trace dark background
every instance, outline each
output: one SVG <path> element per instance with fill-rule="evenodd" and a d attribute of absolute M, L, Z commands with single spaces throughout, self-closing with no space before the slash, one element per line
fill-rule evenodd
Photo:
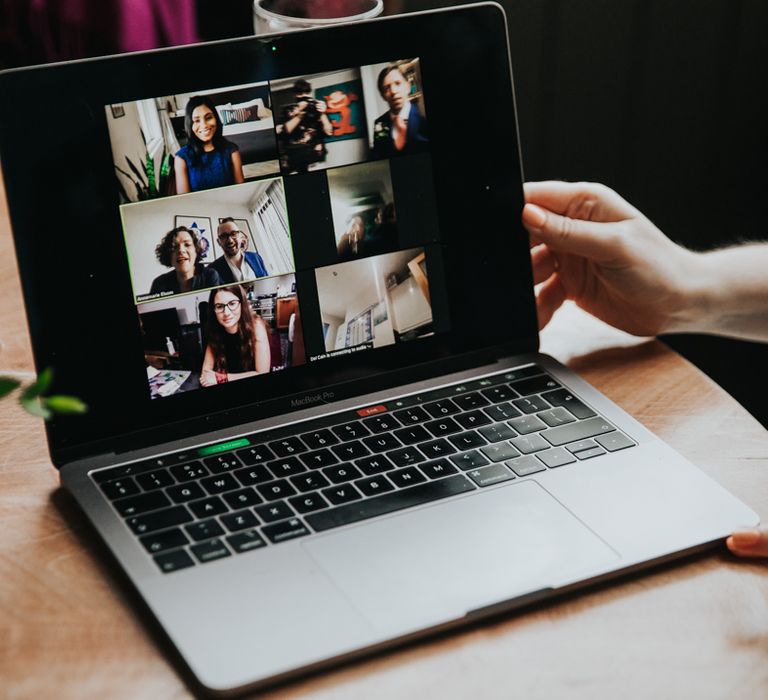
<path fill-rule="evenodd" d="M 650 217 L 671 238 L 692 248 L 703 250 L 745 240 L 768 239 L 762 207 L 768 179 L 768 3 L 761 0 L 501 0 L 508 17 L 524 167 L 527 179 L 593 180 L 609 184 Z M 705 336 L 666 336 L 664 340 L 699 365 L 767 426 L 768 410 L 761 398 L 768 346 Z M 252 28 L 251 0 L 197 0 L 199 34 L 204 40 L 246 35 Z M 456 105 L 466 105 L 467 133 L 478 140 L 478 148 L 492 157 L 495 142 L 507 135 L 483 132 L 482 125 L 471 124 L 471 103 L 484 97 L 473 93 L 473 85 L 456 85 Z M 21 56 L 13 54 L 11 43 L 0 41 L 0 67 L 44 61 L 35 55 L 33 36 Z M 459 4 L 448 0 L 385 0 L 385 14 Z M 1 39 L 17 28 L 0 26 Z M 93 47 L 92 54 L 109 52 L 109 47 Z"/>

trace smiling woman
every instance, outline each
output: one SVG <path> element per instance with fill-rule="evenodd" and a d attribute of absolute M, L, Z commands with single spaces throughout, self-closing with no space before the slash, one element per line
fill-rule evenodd
<path fill-rule="evenodd" d="M 187 103 L 185 110 L 185 131 L 189 142 L 175 153 L 176 187 L 178 194 L 241 183 L 244 179 L 241 156 L 237 146 L 223 136 L 223 128 L 214 104 L 210 99 L 204 96 L 193 96 Z"/>
<path fill-rule="evenodd" d="M 149 294 L 164 293 L 177 293 L 215 286 L 221 282 L 215 270 L 204 267 L 200 261 L 202 246 L 197 234 L 183 226 L 168 231 L 157 246 L 155 252 L 157 259 L 162 265 L 174 268 L 170 272 L 160 275 L 153 280 Z"/>

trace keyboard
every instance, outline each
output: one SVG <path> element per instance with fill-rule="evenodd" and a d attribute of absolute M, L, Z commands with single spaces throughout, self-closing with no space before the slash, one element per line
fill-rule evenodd
<path fill-rule="evenodd" d="M 387 401 L 361 409 L 346 411 L 150 460 L 97 470 L 89 473 L 124 523 L 164 574 L 353 523 L 558 468 L 569 468 L 583 461 L 635 446 L 635 442 L 534 364 L 522 368 Z"/>

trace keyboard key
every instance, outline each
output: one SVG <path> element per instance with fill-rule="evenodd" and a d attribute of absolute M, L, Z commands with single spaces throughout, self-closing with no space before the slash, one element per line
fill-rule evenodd
<path fill-rule="evenodd" d="M 224 534 L 224 530 L 215 519 L 209 519 L 190 524 L 185 527 L 186 532 L 197 542 L 217 537 Z"/>
<path fill-rule="evenodd" d="M 493 421 L 501 421 L 520 416 L 521 412 L 511 403 L 505 403 L 485 408 L 484 411 Z"/>
<path fill-rule="evenodd" d="M 275 457 L 274 453 L 265 445 L 254 445 L 240 450 L 235 453 L 238 457 L 245 465 L 250 466 L 265 462 L 274 459 Z"/>
<path fill-rule="evenodd" d="M 375 456 L 367 457 L 356 461 L 355 464 L 364 475 L 370 476 L 394 469 L 395 465 L 385 455 L 377 455 Z"/>
<path fill-rule="evenodd" d="M 371 434 L 370 430 L 364 426 L 361 422 L 356 421 L 331 428 L 333 432 L 341 441 L 346 442 L 352 440 L 356 440 Z"/>
<path fill-rule="evenodd" d="M 243 510 L 236 512 L 221 516 L 220 519 L 229 532 L 236 532 L 248 528 L 254 527 L 259 524 L 258 518 L 249 510 Z"/>
<path fill-rule="evenodd" d="M 198 479 L 209 474 L 210 473 L 206 467 L 200 462 L 192 462 L 187 464 L 175 466 L 170 468 L 170 472 L 178 482 L 183 482 Z"/>
<path fill-rule="evenodd" d="M 166 492 L 175 503 L 182 503 L 204 497 L 206 494 L 198 483 L 188 483 L 168 488 Z"/>
<path fill-rule="evenodd" d="M 515 478 L 514 474 L 502 464 L 493 464 L 486 467 L 474 470 L 468 471 L 467 474 L 479 487 L 484 487 L 505 481 L 511 480 Z"/>
<path fill-rule="evenodd" d="M 236 469 L 243 466 L 243 465 L 234 453 L 228 453 L 226 454 L 209 457 L 203 460 L 212 474 L 217 474 Z"/>
<path fill-rule="evenodd" d="M 214 539 L 207 542 L 191 545 L 190 549 L 200 563 L 206 563 L 218 559 L 230 556 L 232 555 L 222 540 L 218 539 Z"/>
<path fill-rule="evenodd" d="M 219 475 L 206 478 L 201 480 L 200 482 L 210 496 L 235 489 L 240 488 L 240 485 L 236 479 L 230 474 L 225 473 Z"/>
<path fill-rule="evenodd" d="M 540 434 L 551 444 L 555 446 L 560 446 L 565 444 L 611 432 L 615 430 L 614 426 L 604 419 L 600 417 L 597 417 L 545 430 Z"/>
<path fill-rule="evenodd" d="M 512 469 L 517 475 L 521 477 L 546 470 L 543 464 L 533 456 L 529 456 L 525 456 L 505 462 L 506 466 Z"/>
<path fill-rule="evenodd" d="M 543 411 L 538 414 L 538 417 L 551 427 L 567 424 L 575 421 L 575 418 L 564 408 L 560 407 L 556 407 L 551 409 Z"/>
<path fill-rule="evenodd" d="M 509 420 L 508 424 L 519 433 L 522 435 L 543 430 L 548 426 L 535 416 L 530 416 L 522 416 Z"/>
<path fill-rule="evenodd" d="M 502 442 L 486 446 L 481 448 L 481 452 L 490 460 L 493 462 L 501 462 L 505 460 L 520 456 L 520 454 L 509 442 Z"/>
<path fill-rule="evenodd" d="M 388 434 L 378 434 L 380 435 L 364 438 L 362 442 L 373 452 L 378 453 L 387 451 L 402 447 L 402 445 L 399 440 L 392 435 Z"/>
<path fill-rule="evenodd" d="M 395 466 L 400 467 L 411 465 L 424 461 L 426 458 L 414 447 L 408 447 L 389 452 L 387 456 L 393 462 Z"/>
<path fill-rule="evenodd" d="M 233 492 L 224 494 L 223 498 L 228 505 L 233 509 L 243 508 L 253 506 L 263 502 L 253 487 L 247 487 Z"/>
<path fill-rule="evenodd" d="M 550 446 L 548 442 L 542 438 L 540 434 L 534 433 L 527 435 L 522 435 L 516 438 L 511 439 L 510 441 L 522 454 L 530 454 L 541 450 L 548 449 Z"/>
<path fill-rule="evenodd" d="M 367 428 L 374 433 L 388 432 L 397 428 L 402 427 L 400 423 L 392 414 L 384 413 L 366 419 L 362 421 Z"/>
<path fill-rule="evenodd" d="M 262 533 L 268 537 L 275 544 L 298 537 L 310 534 L 309 529 L 297 518 L 293 518 L 282 522 L 262 527 Z"/>
<path fill-rule="evenodd" d="M 491 403 L 500 403 L 516 398 L 520 395 L 508 385 L 502 384 L 491 388 L 483 390 L 482 393 Z"/>
<path fill-rule="evenodd" d="M 456 421 L 466 429 L 476 428 L 482 426 L 488 425 L 492 422 L 490 418 L 479 410 L 477 410 L 456 416 Z"/>
<path fill-rule="evenodd" d="M 523 396 L 533 394 L 537 394 L 549 390 L 559 388 L 560 384 L 551 377 L 547 375 L 538 376 L 514 382 L 510 386 Z"/>
<path fill-rule="evenodd" d="M 326 477 L 321 472 L 311 472 L 290 478 L 290 480 L 293 485 L 298 491 L 303 493 L 331 485 Z"/>
<path fill-rule="evenodd" d="M 253 485 L 266 482 L 273 479 L 274 475 L 269 472 L 263 464 L 236 470 L 233 474 L 243 486 Z"/>
<path fill-rule="evenodd" d="M 413 487 L 388 493 L 308 515 L 306 519 L 310 526 L 318 532 L 359 521 L 470 491 L 476 488 L 462 475 L 454 475 L 445 478 L 427 482 Z"/>
<path fill-rule="evenodd" d="M 479 429 L 480 434 L 489 442 L 497 442 L 515 437 L 518 434 L 505 423 L 496 423 L 491 425 L 486 426 Z"/>
<path fill-rule="evenodd" d="M 420 423 L 431 419 L 430 415 L 425 412 L 421 407 L 412 407 L 401 410 L 395 412 L 394 415 L 405 425 Z"/>
<path fill-rule="evenodd" d="M 155 553 L 170 549 L 181 547 L 189 543 L 189 540 L 183 532 L 177 528 L 173 528 L 141 537 L 140 540 L 149 553 Z"/>
<path fill-rule="evenodd" d="M 370 450 L 358 440 L 353 442 L 348 442 L 342 445 L 336 446 L 331 448 L 334 453 L 343 461 L 347 461 L 359 458 L 370 454 Z"/>
<path fill-rule="evenodd" d="M 529 414 L 545 410 L 550 408 L 550 406 L 545 400 L 538 396 L 534 395 L 513 401 L 513 405 L 520 409 L 525 414 Z"/>
<path fill-rule="evenodd" d="M 276 501 L 263 506 L 259 506 L 254 509 L 258 516 L 266 523 L 270 523 L 292 517 L 296 514 L 291 507 L 284 501 Z"/>
<path fill-rule="evenodd" d="M 620 450 L 634 446 L 637 444 L 625 435 L 617 431 L 595 438 L 598 443 L 607 450 L 611 452 Z"/>
<path fill-rule="evenodd" d="M 459 407 L 454 402 L 449 399 L 445 399 L 431 403 L 424 406 L 424 409 L 434 418 L 441 418 L 460 412 Z"/>
<path fill-rule="evenodd" d="M 457 450 L 452 446 L 443 437 L 429 442 L 422 443 L 418 446 L 419 450 L 428 458 L 436 458 L 455 453 Z"/>
<path fill-rule="evenodd" d="M 296 491 L 290 483 L 286 480 L 276 480 L 256 487 L 263 498 L 267 501 L 282 499 L 296 494 Z"/>
<path fill-rule="evenodd" d="M 219 496 L 212 496 L 212 497 L 190 503 L 189 507 L 197 517 L 202 518 L 217 515 L 228 512 L 229 509 L 224 502 Z"/>
<path fill-rule="evenodd" d="M 169 486 L 175 483 L 175 481 L 168 470 L 164 469 L 138 475 L 136 480 L 143 490 L 148 491 Z"/>
<path fill-rule="evenodd" d="M 184 549 L 164 553 L 154 556 L 155 562 L 164 573 L 169 573 L 189 567 L 194 566 L 194 562 L 188 553 Z"/>
<path fill-rule="evenodd" d="M 307 513 L 327 507 L 328 505 L 327 501 L 318 493 L 310 493 L 288 499 L 292 507 L 299 513 Z"/>
<path fill-rule="evenodd" d="M 111 500 L 139 494 L 140 490 L 133 478 L 129 477 L 112 480 L 101 484 L 101 488 L 105 495 Z"/>
<path fill-rule="evenodd" d="M 431 421 L 423 426 L 435 437 L 440 437 L 461 431 L 462 427 L 456 421 L 451 418 L 442 419 Z M 432 437 L 428 435 L 426 439 Z"/>
<path fill-rule="evenodd" d="M 416 467 L 405 467 L 388 473 L 388 478 L 398 487 L 403 488 L 427 481 L 425 477 Z"/>
<path fill-rule="evenodd" d="M 338 443 L 339 439 L 328 430 L 324 429 L 319 430 L 303 434 L 300 436 L 303 442 L 311 449 L 318 449 L 327 447 Z"/>
<path fill-rule="evenodd" d="M 565 406 L 577 419 L 583 419 L 595 416 L 595 412 L 575 397 L 565 389 L 559 389 L 547 392 L 542 395 L 548 402 L 554 406 Z"/>
<path fill-rule="evenodd" d="M 593 449 L 598 446 L 596 442 L 592 439 L 585 439 L 569 444 L 565 446 L 570 452 L 575 454 L 579 452 Z"/>
<path fill-rule="evenodd" d="M 433 437 L 420 425 L 413 425 L 394 431 L 394 435 L 403 443 L 407 445 L 413 444 L 427 440 Z"/>
<path fill-rule="evenodd" d="M 388 479 L 384 476 L 376 476 L 357 481 L 356 485 L 365 496 L 373 496 L 394 490 L 394 487 Z"/>
<path fill-rule="evenodd" d="M 251 529 L 226 537 L 227 542 L 236 553 L 241 553 L 266 546 L 266 543 L 256 529 Z"/>
<path fill-rule="evenodd" d="M 298 454 L 307 451 L 307 448 L 298 437 L 289 437 L 284 439 L 269 443 L 270 449 L 279 457 L 285 457 Z"/>
<path fill-rule="evenodd" d="M 301 461 L 309 468 L 314 469 L 328 466 L 339 463 L 339 459 L 328 449 L 321 449 L 303 454 L 300 457 Z"/>
<path fill-rule="evenodd" d="M 307 468 L 295 457 L 287 457 L 271 461 L 266 464 L 267 469 L 274 475 L 274 478 L 284 478 L 305 472 Z"/>
<path fill-rule="evenodd" d="M 448 440 L 459 450 L 467 450 L 482 446 L 487 444 L 487 442 L 478 432 L 472 431 L 468 431 L 449 437 Z"/>
<path fill-rule="evenodd" d="M 457 455 L 453 455 L 449 457 L 450 461 L 464 471 L 489 464 L 489 460 L 478 451 L 474 449 L 473 451 L 467 452 Z"/>
<path fill-rule="evenodd" d="M 430 479 L 435 479 L 457 473 L 458 469 L 447 459 L 443 458 L 438 460 L 419 465 L 419 469 Z"/>
<path fill-rule="evenodd" d="M 594 447 L 594 448 L 582 451 L 575 453 L 576 459 L 583 460 L 590 459 L 594 457 L 599 456 L 607 453 L 604 449 L 600 447 Z"/>
<path fill-rule="evenodd" d="M 548 466 L 548 467 L 553 468 L 576 462 L 576 458 L 569 452 L 561 447 L 559 447 L 537 453 L 536 456 Z"/>
<path fill-rule="evenodd" d="M 173 527 L 192 521 L 194 519 L 185 506 L 180 505 L 174 507 L 131 517 L 126 522 L 128 526 L 135 534 L 139 535 Z"/>
<path fill-rule="evenodd" d="M 336 466 L 328 467 L 323 470 L 324 475 L 333 483 L 336 484 L 344 483 L 351 480 L 356 479 L 362 476 L 361 471 L 354 466 L 346 464 Z M 374 457 L 370 459 L 376 460 L 387 459 L 380 457 Z"/>
<path fill-rule="evenodd" d="M 360 499 L 362 497 L 358 490 L 351 484 L 344 484 L 346 485 L 335 486 L 329 489 L 325 489 L 322 493 L 329 502 L 334 505 L 338 505 Z"/>
<path fill-rule="evenodd" d="M 136 495 L 114 501 L 113 505 L 122 516 L 126 517 L 165 507 L 172 504 L 165 494 L 159 491 L 152 491 L 152 492 Z"/>
<path fill-rule="evenodd" d="M 462 410 L 466 411 L 487 406 L 491 403 L 483 394 L 476 392 L 471 393 L 461 396 L 457 396 L 452 399 Z"/>

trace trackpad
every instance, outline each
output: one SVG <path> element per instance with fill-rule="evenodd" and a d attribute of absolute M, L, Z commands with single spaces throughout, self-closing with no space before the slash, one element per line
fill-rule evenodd
<path fill-rule="evenodd" d="M 305 548 L 364 616 L 379 629 L 405 631 L 460 617 L 472 610 L 567 581 L 574 576 L 589 575 L 619 556 L 535 481 L 526 481 L 390 517 L 305 541 Z"/>

